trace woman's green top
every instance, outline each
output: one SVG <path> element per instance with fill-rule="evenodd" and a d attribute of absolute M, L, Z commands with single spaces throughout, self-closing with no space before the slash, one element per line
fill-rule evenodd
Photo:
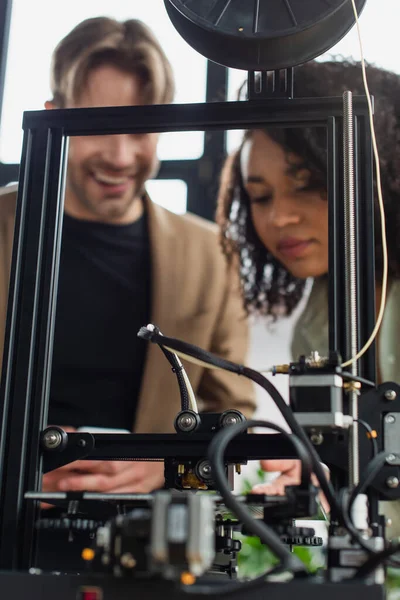
<path fill-rule="evenodd" d="M 318 351 L 321 356 L 327 355 L 328 347 L 328 295 L 326 278 L 315 279 L 306 307 L 295 325 L 291 349 L 294 361 L 302 354 L 308 355 L 312 351 Z M 400 280 L 391 282 L 387 297 L 385 312 L 379 335 L 378 351 L 379 369 L 382 381 L 393 381 L 400 384 Z"/>

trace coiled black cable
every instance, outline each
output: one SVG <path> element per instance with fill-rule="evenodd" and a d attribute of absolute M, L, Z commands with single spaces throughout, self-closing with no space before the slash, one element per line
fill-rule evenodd
<path fill-rule="evenodd" d="M 225 473 L 224 456 L 226 448 L 230 441 L 248 428 L 259 427 L 274 429 L 286 436 L 293 445 L 301 461 L 302 466 L 301 485 L 307 485 L 310 481 L 312 470 L 312 463 L 306 449 L 302 443 L 295 435 L 291 435 L 275 424 L 260 420 L 250 420 L 233 425 L 220 430 L 213 438 L 209 446 L 208 455 L 214 479 L 218 489 L 226 505 L 246 527 L 249 531 L 259 538 L 282 562 L 282 566 L 294 572 L 306 572 L 305 565 L 294 555 L 284 545 L 277 534 L 261 520 L 253 518 L 244 505 L 238 502 L 232 493 Z"/>
<path fill-rule="evenodd" d="M 183 371 L 183 367 L 179 362 L 174 354 L 162 346 L 160 344 L 160 349 L 164 354 L 169 362 L 177 378 L 180 392 L 181 406 L 182 411 L 190 409 L 189 399 L 189 395 L 184 377 L 182 371 Z"/>
<path fill-rule="evenodd" d="M 293 413 L 279 392 L 271 382 L 260 373 L 249 368 L 218 357 L 196 346 L 177 339 L 159 335 L 144 327 L 138 332 L 138 336 L 161 346 L 166 346 L 189 359 L 194 358 L 194 362 L 210 365 L 215 368 L 220 368 L 247 377 L 265 389 L 275 403 L 293 432 L 303 444 L 312 461 L 314 472 L 325 495 L 330 505 L 333 518 L 337 517 L 353 537 L 371 556 L 357 572 L 354 578 L 363 577 L 391 555 L 400 550 L 400 545 L 392 545 L 381 552 L 377 552 L 371 548 L 353 524 L 351 517 L 351 507 L 357 495 L 363 491 L 371 482 L 382 465 L 383 453 L 377 454 L 366 469 L 365 475 L 349 496 L 347 490 L 342 490 L 339 499 L 336 498 L 333 488 L 326 476 L 316 451 L 305 432 L 297 422 Z M 353 375 L 344 371 L 342 374 L 344 378 L 351 379 L 372 387 L 375 383 Z M 373 444 L 373 452 L 376 453 L 376 444 Z M 249 427 L 248 422 L 244 425 Z"/>

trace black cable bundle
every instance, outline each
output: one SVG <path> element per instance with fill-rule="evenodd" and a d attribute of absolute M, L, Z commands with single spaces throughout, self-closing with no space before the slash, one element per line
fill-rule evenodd
<path fill-rule="evenodd" d="M 248 528 L 280 558 L 282 562 L 277 569 L 288 568 L 296 573 L 304 573 L 305 569 L 304 565 L 288 551 L 274 531 L 261 521 L 255 520 L 247 510 L 235 498 L 231 492 L 225 475 L 224 464 L 224 452 L 229 442 L 238 434 L 249 428 L 258 426 L 273 429 L 288 437 L 293 444 L 302 464 L 302 473 L 301 480 L 303 484 L 313 471 L 330 506 L 333 517 L 343 524 L 354 540 L 369 553 L 370 557 L 351 579 L 363 578 L 400 549 L 400 543 L 391 544 L 380 552 L 374 551 L 353 524 L 351 516 L 351 508 L 358 494 L 362 493 L 372 481 L 386 460 L 387 453 L 377 453 L 377 445 L 373 444 L 373 457 L 359 483 L 350 494 L 348 490 L 342 489 L 338 499 L 330 482 L 327 478 L 316 451 L 305 432 L 297 421 L 290 407 L 273 384 L 260 373 L 250 368 L 221 358 L 194 345 L 160 334 L 159 330 L 142 327 L 138 333 L 138 337 L 159 345 L 164 351 L 168 349 L 194 362 L 225 370 L 248 378 L 266 390 L 280 411 L 292 431 L 291 435 L 274 424 L 263 421 L 246 421 L 222 430 L 213 439 L 209 448 L 209 458 L 213 468 L 214 476 L 220 492 L 226 504 Z M 342 377 L 356 380 L 365 385 L 374 386 L 374 382 L 354 377 L 349 373 L 343 372 Z M 371 429 L 365 422 L 360 422 L 371 435 Z M 259 582 L 265 581 L 266 574 L 254 581 Z"/>
<path fill-rule="evenodd" d="M 168 350 L 160 343 L 158 345 L 170 364 L 173 372 L 177 378 L 180 392 L 181 404 L 181 411 L 187 410 L 190 408 L 189 403 L 189 395 L 184 377 L 182 371 L 183 371 L 183 367 L 179 362 L 174 354 Z M 152 332 L 145 327 L 142 327 L 138 333 L 138 337 L 151 340 L 147 338 L 147 334 Z M 157 326 L 153 326 L 154 328 L 153 334 L 159 335 L 160 337 L 164 337 Z M 142 331 L 143 335 L 139 335 Z"/>
<path fill-rule="evenodd" d="M 333 488 L 326 476 L 323 468 L 320 463 L 318 454 L 303 429 L 297 422 L 291 409 L 287 404 L 277 389 L 268 379 L 258 372 L 248 367 L 234 363 L 216 356 L 192 344 L 186 343 L 180 340 L 162 335 L 154 331 L 150 331 L 147 327 L 142 327 L 138 333 L 139 337 L 166 347 L 182 355 L 186 355 L 206 364 L 244 376 L 252 380 L 266 390 L 277 406 L 292 431 L 301 441 L 307 449 L 312 459 L 313 469 L 321 488 L 325 495 L 333 513 L 343 522 L 345 522 L 341 515 L 342 509 L 335 496 Z"/>

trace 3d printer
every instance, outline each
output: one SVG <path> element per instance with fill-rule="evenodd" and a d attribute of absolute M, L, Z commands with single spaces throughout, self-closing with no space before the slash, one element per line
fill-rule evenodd
<path fill-rule="evenodd" d="M 400 453 L 396 426 L 399 386 L 391 382 L 375 387 L 375 359 L 373 346 L 347 372 L 342 369 L 340 356 L 352 357 L 368 337 L 374 326 L 373 218 L 372 155 L 368 105 L 366 98 L 296 99 L 292 97 L 293 66 L 319 55 L 342 37 L 354 22 L 352 0 L 275 1 L 165 0 L 166 9 L 179 33 L 200 52 L 219 63 L 249 71 L 249 100 L 245 102 L 40 112 L 24 114 L 25 131 L 1 393 L 2 433 L 0 443 L 0 581 L 5 592 L 17 598 L 129 598 L 134 593 L 150 598 L 167 591 L 176 597 L 232 594 L 249 596 L 306 593 L 310 596 L 362 593 L 366 598 L 384 597 L 382 564 L 398 547 L 384 543 L 384 524 L 378 510 L 378 499 L 398 499 Z M 140 336 L 163 347 L 177 375 L 183 406 L 175 421 L 176 434 L 157 435 L 68 433 L 59 428 L 45 428 L 49 387 L 61 230 L 67 135 L 246 127 L 270 124 L 294 127 L 312 123 L 328 128 L 328 196 L 330 216 L 330 356 L 299 357 L 298 362 L 276 369 L 290 374 L 291 409 L 283 400 L 270 381 L 247 367 L 225 362 L 181 341 L 165 337 L 153 327 L 142 328 Z M 248 433 L 249 428 L 266 423 L 244 421 L 241 414 L 231 410 L 221 415 L 199 415 L 189 395 L 178 354 L 248 377 L 265 388 L 281 410 L 292 433 L 280 430 L 278 435 Z M 151 495 L 61 494 L 46 495 L 39 492 L 42 472 L 77 459 L 164 459 L 167 489 Z M 35 572 L 35 539 L 37 524 L 44 527 L 87 528 L 95 533 L 95 542 L 85 555 L 91 570 L 82 575 L 50 574 Z M 300 485 L 288 488 L 286 497 L 233 497 L 228 482 L 234 468 L 248 460 L 267 457 L 299 457 L 303 466 Z M 305 576 L 302 564 L 289 552 L 294 543 L 319 543 L 312 530 L 296 528 L 292 519 L 315 513 L 317 490 L 309 480 L 313 471 L 331 506 L 327 572 L 317 577 Z M 236 527 L 256 536 L 275 552 L 280 562 L 276 569 L 251 582 L 233 582 L 240 543 L 232 535 Z M 66 506 L 66 521 L 52 524 L 37 521 L 39 499 Z M 376 437 L 372 441 L 357 435 L 359 422 L 365 422 Z M 283 569 L 293 574 L 291 581 L 273 582 L 271 578 Z M 319 460 L 331 466 L 332 482 L 328 481 Z M 361 11 L 366 0 L 356 0 L 354 8 Z M 356 243 L 347 233 L 357 230 Z M 369 254 L 361 261 L 361 247 Z"/>

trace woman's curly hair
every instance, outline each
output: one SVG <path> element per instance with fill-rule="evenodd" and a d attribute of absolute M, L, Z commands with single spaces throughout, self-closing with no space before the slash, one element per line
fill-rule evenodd
<path fill-rule="evenodd" d="M 271 316 L 290 315 L 302 297 L 306 281 L 294 277 L 265 247 L 256 233 L 250 214 L 250 203 L 241 175 L 240 158 L 243 145 L 252 135 L 251 130 L 246 132 L 240 148 L 226 160 L 221 176 L 217 210 L 217 221 L 220 226 L 222 248 L 229 259 L 238 258 L 245 306 L 248 312 Z M 375 100 L 375 129 L 380 157 L 383 196 L 385 205 L 387 238 L 389 259 L 389 278 L 400 278 L 400 76 L 367 64 L 367 74 L 370 91 Z M 356 95 L 365 95 L 360 63 L 345 61 L 334 61 L 322 62 L 312 61 L 295 69 L 294 97 L 328 97 L 339 96 L 346 90 L 350 90 Z M 264 132 L 282 146 L 288 158 L 293 154 L 303 159 L 297 168 L 307 168 L 311 175 L 310 186 L 326 194 L 327 150 L 326 129 L 322 127 L 290 128 L 267 127 Z M 382 275 L 382 244 L 380 227 L 375 227 L 376 272 L 378 277 Z M 378 207 L 376 203 L 376 223 L 380 223 Z"/>

